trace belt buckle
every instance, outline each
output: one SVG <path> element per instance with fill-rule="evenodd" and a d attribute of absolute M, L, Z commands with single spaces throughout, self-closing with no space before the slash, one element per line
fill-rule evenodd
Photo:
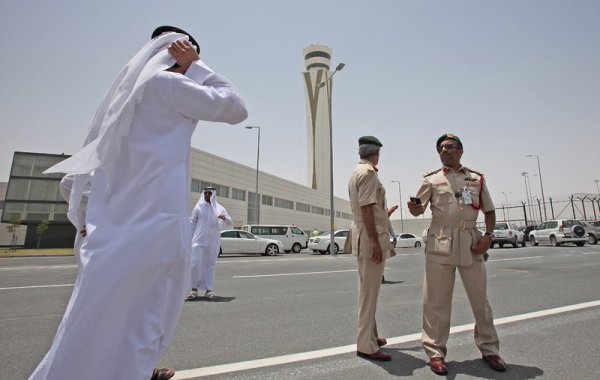
<path fill-rule="evenodd" d="M 460 220 L 459 224 L 460 228 L 460 229 L 464 231 L 466 227 L 466 221 L 464 220 Z"/>

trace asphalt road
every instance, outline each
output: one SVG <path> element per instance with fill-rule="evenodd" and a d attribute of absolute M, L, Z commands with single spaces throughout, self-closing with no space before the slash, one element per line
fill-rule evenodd
<path fill-rule="evenodd" d="M 176 379 L 193 379 L 208 376 L 212 379 L 388 379 L 399 377 L 423 379 L 437 378 L 426 365 L 426 356 L 420 347 L 421 299 L 424 257 L 422 248 L 397 249 L 398 255 L 386 262 L 385 281 L 379 298 L 378 321 L 380 335 L 387 337 L 390 344 L 384 349 L 394 357 L 390 363 L 375 363 L 355 356 L 355 334 L 357 287 L 355 258 L 343 254 L 333 257 L 305 252 L 274 257 L 251 256 L 221 257 L 218 263 L 215 291 L 219 298 L 215 301 L 200 300 L 186 303 L 171 346 L 159 364 L 177 369 Z M 486 378 L 499 379 L 594 379 L 599 377 L 597 343 L 600 339 L 600 245 L 580 247 L 537 247 L 492 249 L 488 265 L 488 293 L 500 337 L 502 357 L 510 364 L 507 373 L 497 373 L 484 366 L 472 338 L 472 314 L 458 275 L 455 288 L 449 352 L 450 379 Z M 26 379 L 47 351 L 66 305 L 76 276 L 76 267 L 72 257 L 0 258 L 0 364 L 0 379 Z"/>

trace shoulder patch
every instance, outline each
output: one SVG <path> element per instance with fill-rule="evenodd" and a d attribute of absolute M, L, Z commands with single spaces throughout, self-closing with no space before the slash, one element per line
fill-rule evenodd
<path fill-rule="evenodd" d="M 471 168 L 466 167 L 464 168 L 468 170 L 468 171 L 478 175 L 482 177 L 485 175 L 482 172 L 471 169 Z"/>
<path fill-rule="evenodd" d="M 424 177 L 427 177 L 439 172 L 439 171 L 443 170 L 440 168 L 426 173 L 422 176 Z"/>

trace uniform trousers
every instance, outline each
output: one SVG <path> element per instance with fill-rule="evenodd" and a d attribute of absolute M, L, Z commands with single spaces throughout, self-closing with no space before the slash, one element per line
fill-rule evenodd
<path fill-rule="evenodd" d="M 368 354 L 375 354 L 379 349 L 377 342 L 378 332 L 377 334 L 376 318 L 375 318 L 379 293 L 386 260 L 384 258 L 380 264 L 375 264 L 372 260 L 370 255 L 357 256 L 359 280 L 358 305 L 357 342 L 357 351 Z"/>
<path fill-rule="evenodd" d="M 449 336 L 453 290 L 455 281 L 455 271 L 458 270 L 475 318 L 474 338 L 477 346 L 483 355 L 499 355 L 499 340 L 493 322 L 492 310 L 486 296 L 487 276 L 484 261 L 474 260 L 471 266 L 459 266 L 442 264 L 426 260 L 425 277 L 423 292 L 423 319 L 422 342 L 424 349 L 429 357 L 445 357 L 447 353 L 447 341 Z"/>

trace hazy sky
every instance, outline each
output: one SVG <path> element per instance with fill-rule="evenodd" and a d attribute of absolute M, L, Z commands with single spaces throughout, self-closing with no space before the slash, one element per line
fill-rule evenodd
<path fill-rule="evenodd" d="M 5 0 L 0 3 L 0 46 L 2 66 L 0 73 L 0 181 L 7 181 L 14 150 L 72 154 L 80 147 L 99 102 L 122 66 L 148 41 L 152 29 L 163 24 L 176 25 L 192 33 L 201 46 L 203 59 L 216 71 L 232 79 L 246 100 L 250 116 L 240 127 L 200 122 L 192 141 L 193 146 L 254 168 L 256 163 L 256 131 L 243 129 L 243 125 L 261 125 L 261 170 L 306 185 L 306 114 L 302 76 L 304 47 L 317 43 L 333 47 L 333 65 L 343 61 L 347 66 L 335 76 L 333 99 L 335 195 L 347 198 L 347 180 L 357 160 L 357 138 L 362 135 L 376 135 L 384 143 L 380 164 L 380 177 L 388 191 L 389 203 L 398 203 L 398 185 L 391 180 L 401 180 L 403 199 L 416 192 L 424 172 L 440 167 L 434 141 L 445 132 L 455 132 L 464 142 L 463 164 L 484 172 L 496 205 L 502 205 L 505 191 L 510 205 L 526 198 L 522 172 L 537 173 L 536 159 L 523 157 L 527 152 L 540 155 L 545 195 L 561 199 L 574 192 L 596 193 L 595 179 L 600 179 L 600 1 L 506 1 L 322 1 L 241 0 L 185 1 L 90 1 Z M 540 197 L 538 177 L 531 177 L 532 193 Z"/>

